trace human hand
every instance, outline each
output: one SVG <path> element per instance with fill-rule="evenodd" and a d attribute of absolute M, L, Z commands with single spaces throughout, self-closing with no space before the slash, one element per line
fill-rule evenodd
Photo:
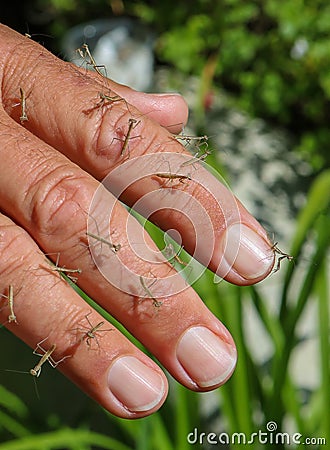
<path fill-rule="evenodd" d="M 160 368 L 116 329 L 86 303 L 46 260 L 45 255 L 59 256 L 59 266 L 79 270 L 77 284 L 130 331 L 182 385 L 197 392 L 216 389 L 229 378 L 236 364 L 236 352 L 233 340 L 226 328 L 206 307 L 202 301 L 165 259 L 138 223 L 117 200 L 118 196 L 129 205 L 144 213 L 165 230 L 175 230 L 185 249 L 223 278 L 238 285 L 253 284 L 265 278 L 274 266 L 274 251 L 265 231 L 224 186 L 200 164 L 191 163 L 183 148 L 170 133 L 178 133 L 187 119 L 187 108 L 181 97 L 176 95 L 157 96 L 138 93 L 58 59 L 30 39 L 0 26 L 1 93 L 0 132 L 1 165 L 0 172 L 0 293 L 9 298 L 8 286 L 13 286 L 15 320 L 9 322 L 10 306 L 5 297 L 1 299 L 0 321 L 33 349 L 40 341 L 59 369 L 83 390 L 113 414 L 127 418 L 143 417 L 156 411 L 166 399 L 168 382 Z M 25 112 L 20 104 L 20 88 L 24 94 Z"/>

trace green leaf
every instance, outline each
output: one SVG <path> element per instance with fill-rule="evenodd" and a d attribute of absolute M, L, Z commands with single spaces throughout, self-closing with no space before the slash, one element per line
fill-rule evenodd
<path fill-rule="evenodd" d="M 28 409 L 26 406 L 19 397 L 14 394 L 5 388 L 4 386 L 0 385 L 0 405 L 6 408 L 6 409 L 12 413 L 15 413 L 18 417 L 23 418 L 28 416 Z"/>
<path fill-rule="evenodd" d="M 17 420 L 5 413 L 1 411 L 0 412 L 0 428 L 3 428 L 10 432 L 13 436 L 17 437 L 21 437 L 26 436 L 31 434 L 28 428 L 27 428 L 20 424 Z"/>

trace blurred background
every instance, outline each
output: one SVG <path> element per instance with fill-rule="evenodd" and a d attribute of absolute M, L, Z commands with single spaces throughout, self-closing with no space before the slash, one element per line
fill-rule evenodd
<path fill-rule="evenodd" d="M 109 77 L 140 90 L 158 92 L 180 92 L 187 100 L 191 113 L 185 135 L 209 136 L 207 162 L 221 173 L 234 192 L 263 225 L 282 250 L 294 256 L 294 261 L 282 261 L 281 270 L 256 286 L 239 288 L 217 280 L 207 271 L 194 286 L 210 309 L 224 322 L 234 337 L 238 348 L 239 362 L 232 379 L 223 387 L 212 393 L 199 394 L 190 392 L 170 379 L 170 395 L 161 411 L 149 418 L 132 421 L 118 419 L 108 414 L 51 368 L 46 369 L 38 381 L 39 400 L 30 376 L 5 372 L 7 368 L 24 370 L 34 363 L 31 350 L 1 328 L 0 407 L 0 449 L 91 449 L 95 448 L 181 450 L 192 448 L 241 448 L 243 443 L 231 442 L 232 433 L 243 433 L 248 438 L 252 433 L 270 431 L 270 422 L 275 422 L 277 431 L 302 434 L 301 442 L 311 437 L 314 448 L 327 448 L 322 439 L 330 446 L 329 289 L 330 269 L 329 256 L 330 234 L 330 5 L 327 0 L 278 2 L 274 0 L 197 0 L 193 2 L 168 0 L 162 1 L 87 0 L 11 1 L 0 12 L 0 22 L 29 35 L 61 58 L 81 66 L 83 62 L 75 50 L 84 43 L 88 44 L 97 63 L 105 67 Z M 223 441 L 213 445 L 205 438 L 195 443 L 188 442 L 187 437 L 196 427 L 200 433 L 222 433 Z M 274 444 L 254 441 L 253 448 L 274 448 Z M 300 447 L 279 442 L 275 448 Z"/>

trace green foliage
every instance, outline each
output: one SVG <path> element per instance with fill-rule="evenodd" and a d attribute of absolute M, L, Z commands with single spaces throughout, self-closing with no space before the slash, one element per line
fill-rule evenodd
<path fill-rule="evenodd" d="M 128 10 L 139 16 L 142 20 L 150 22 L 159 32 L 157 56 L 185 73 L 199 76 L 203 84 L 203 71 L 207 71 L 210 59 L 216 57 L 217 62 L 211 81 L 217 86 L 221 86 L 235 96 L 238 105 L 254 115 L 286 127 L 296 135 L 296 150 L 303 153 L 316 169 L 330 164 L 328 145 L 330 134 L 328 123 L 330 114 L 330 6 L 326 0 L 305 2 L 301 0 L 290 0 L 279 5 L 277 0 L 256 1 L 224 0 L 217 2 L 199 0 L 193 3 L 166 1 L 167 12 L 164 12 L 164 3 L 124 2 Z M 201 90 L 213 89 L 211 84 L 206 88 L 201 85 Z"/>
<path fill-rule="evenodd" d="M 81 22 L 120 13 L 138 18 L 152 27 L 158 37 L 155 47 L 156 54 L 159 60 L 172 65 L 184 73 L 200 76 L 203 95 L 212 89 L 212 84 L 225 89 L 233 94 L 239 106 L 254 115 L 288 128 L 296 137 L 296 150 L 304 154 L 317 170 L 330 163 L 328 147 L 330 132 L 328 125 L 330 113 L 330 6 L 327 0 L 306 1 L 300 0 L 289 0 L 280 4 L 275 0 L 251 0 L 247 2 L 240 0 L 197 0 L 193 2 L 168 0 L 164 2 L 127 0 L 120 2 L 101 0 L 86 0 L 78 2 L 74 0 L 35 0 L 36 8 L 41 10 L 43 19 L 48 18 L 48 32 L 60 38 L 69 27 Z M 202 74 L 209 71 L 210 59 L 217 62 L 208 80 Z M 198 102 L 199 109 L 203 102 Z"/>
<path fill-rule="evenodd" d="M 277 1 L 269 0 L 264 2 L 242 2 L 226 1 L 218 2 L 211 7 L 208 2 L 200 2 L 200 9 L 197 15 L 187 9 L 185 20 L 180 23 L 169 24 L 168 30 L 160 35 L 158 50 L 159 56 L 169 62 L 182 71 L 200 76 L 207 65 L 210 54 L 217 54 L 217 64 L 213 79 L 213 83 L 231 92 L 236 98 L 237 104 L 252 114 L 288 128 L 297 135 L 296 149 L 304 153 L 316 168 L 330 163 L 328 148 L 330 133 L 328 126 L 330 107 L 330 9 L 327 1 L 311 2 L 303 2 L 299 0 L 289 0 L 279 6 Z"/>

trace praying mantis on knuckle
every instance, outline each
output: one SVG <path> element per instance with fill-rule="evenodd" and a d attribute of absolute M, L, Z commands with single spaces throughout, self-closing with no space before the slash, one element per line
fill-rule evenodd
<path fill-rule="evenodd" d="M 127 152 L 129 158 L 130 154 L 129 149 L 129 141 L 134 138 L 141 137 L 139 136 L 131 136 L 133 130 L 141 121 L 134 118 L 129 118 L 128 121 L 128 127 L 126 133 L 123 138 L 114 137 L 113 140 L 118 140 L 123 142 L 122 147 L 119 155 L 123 157 Z"/>

